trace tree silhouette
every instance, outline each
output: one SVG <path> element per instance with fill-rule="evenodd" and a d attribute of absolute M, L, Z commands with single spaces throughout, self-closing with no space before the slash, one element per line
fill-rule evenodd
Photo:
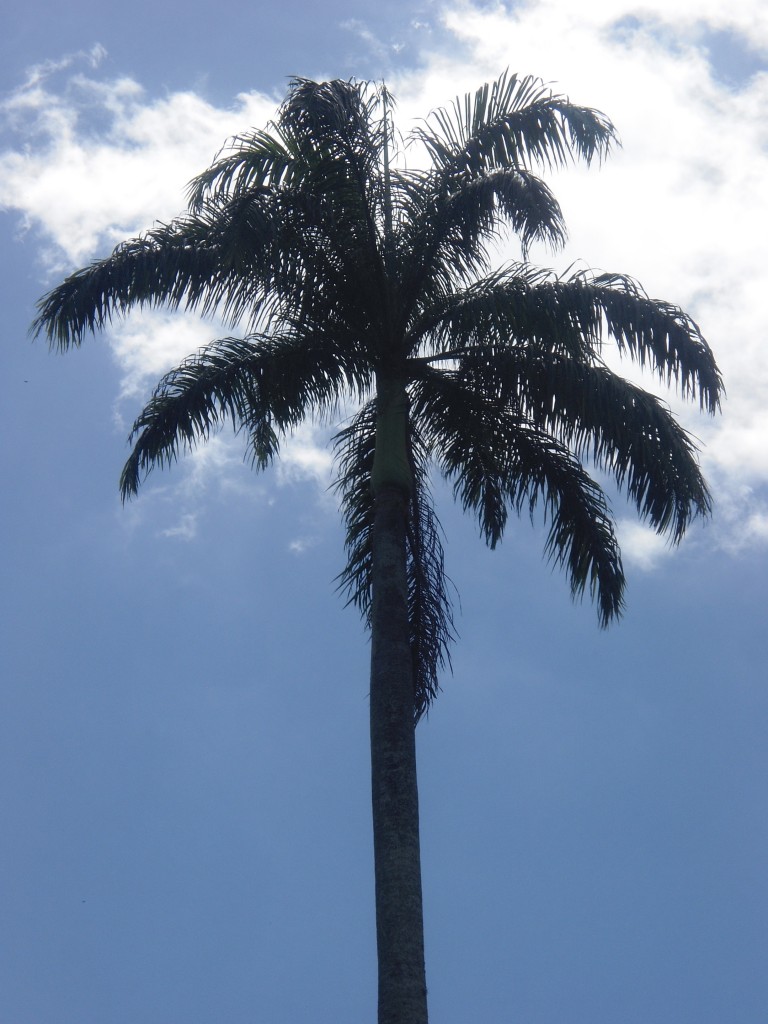
<path fill-rule="evenodd" d="M 371 738 L 380 1024 L 423 1024 L 427 1022 L 414 727 L 434 699 L 453 635 L 439 526 L 430 493 L 430 475 L 442 473 L 491 548 L 502 539 L 509 514 L 540 511 L 547 523 L 545 554 L 564 569 L 575 597 L 589 590 L 604 626 L 622 610 L 625 579 L 608 499 L 587 466 L 611 477 L 647 523 L 677 543 L 694 517 L 709 513 L 710 501 L 693 442 L 662 401 L 611 371 L 602 358 L 606 340 L 712 414 L 718 408 L 722 384 L 713 356 L 697 325 L 679 307 L 651 298 L 624 274 L 554 273 L 526 262 L 533 242 L 560 247 L 566 234 L 559 204 L 536 170 L 561 167 L 573 159 L 602 160 L 617 138 L 607 117 L 553 93 L 537 79 L 507 74 L 448 108 L 436 110 L 402 141 L 393 128 L 393 101 L 385 87 L 353 81 L 294 80 L 273 124 L 241 135 L 190 187 L 188 213 L 118 246 L 111 255 L 73 274 L 41 300 L 34 329 L 64 350 L 138 306 L 184 309 L 222 318 L 237 334 L 213 342 L 164 376 L 135 423 L 120 488 L 125 499 L 135 495 L 147 471 L 168 465 L 229 421 L 245 435 L 254 467 L 264 469 L 278 456 L 281 441 L 309 415 L 332 420 L 340 408 L 357 407 L 335 436 L 338 493 L 347 531 L 347 562 L 340 581 L 371 629 Z M 505 228 L 520 238 L 521 260 L 495 268 L 488 247 Z M 413 152 L 426 168 L 407 165 Z"/>

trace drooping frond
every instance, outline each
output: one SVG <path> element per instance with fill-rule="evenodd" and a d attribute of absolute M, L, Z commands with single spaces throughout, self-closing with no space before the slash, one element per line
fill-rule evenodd
<path fill-rule="evenodd" d="M 35 335 L 44 334 L 52 344 L 61 349 L 80 344 L 85 333 L 102 329 L 133 307 L 165 305 L 174 310 L 180 307 L 195 308 L 214 287 L 220 270 L 218 247 L 212 237 L 214 230 L 209 218 L 180 218 L 168 225 L 160 225 L 141 236 L 120 244 L 110 256 L 95 262 L 71 275 L 38 302 L 38 315 L 32 326 Z"/>
<path fill-rule="evenodd" d="M 417 438 L 413 438 L 414 482 L 408 517 L 407 546 L 408 609 L 414 677 L 414 711 L 417 722 L 438 694 L 440 669 L 450 664 L 449 646 L 455 635 L 448 579 L 445 573 L 441 531 L 429 492 L 428 463 L 426 454 Z M 371 401 L 336 436 L 335 445 L 338 456 L 339 476 L 336 485 L 346 526 L 347 563 L 338 578 L 340 588 L 361 611 L 365 620 L 369 622 L 371 603 L 371 548 L 374 511 L 370 481 L 375 449 L 376 403 Z"/>
<path fill-rule="evenodd" d="M 545 431 L 570 448 L 578 458 L 589 458 L 601 469 L 609 472 L 636 507 L 640 517 L 648 521 L 659 533 L 667 532 L 673 542 L 679 542 L 692 519 L 710 512 L 709 494 L 698 464 L 695 444 L 660 400 L 600 364 L 566 357 L 554 352 L 541 353 L 531 346 L 510 346 L 507 350 L 499 349 L 490 359 L 481 351 L 469 352 L 461 360 L 461 372 L 472 379 L 475 387 L 523 415 L 538 430 Z"/>
<path fill-rule="evenodd" d="M 519 513 L 526 507 L 531 515 L 540 507 L 550 525 L 546 546 L 547 555 L 567 571 L 573 595 L 580 595 L 587 587 L 597 603 L 602 626 L 620 613 L 623 602 L 624 576 L 611 514 L 601 488 L 588 475 L 568 448 L 462 378 L 460 372 L 425 370 L 414 388 L 414 419 L 428 438 L 433 456 L 448 479 L 453 481 L 455 494 L 465 510 L 475 512 L 487 543 L 493 548 L 502 537 L 510 510 Z"/>
<path fill-rule="evenodd" d="M 702 407 L 713 413 L 718 409 L 723 384 L 714 357 L 697 324 L 678 307 L 663 301 L 650 299 L 635 281 L 623 275 L 593 275 L 583 270 L 567 278 L 522 264 L 514 264 L 429 307 L 412 330 L 426 350 L 453 359 L 471 347 L 486 351 L 490 363 L 495 352 L 515 345 L 533 347 L 543 360 L 558 352 L 589 362 L 597 361 L 606 335 L 615 342 L 620 352 L 656 373 L 664 383 L 677 386 L 683 398 L 698 398 Z"/>
<path fill-rule="evenodd" d="M 626 352 L 642 366 L 648 365 L 665 384 L 676 386 L 683 398 L 699 399 L 700 407 L 713 414 L 719 409 L 723 383 L 712 352 L 695 321 L 676 305 L 660 300 L 650 299 L 640 285 L 627 275 L 601 274 L 593 277 L 589 272 L 581 272 L 566 283 L 575 289 L 581 287 L 593 300 L 597 314 L 604 319 L 608 331 L 622 353 Z"/>
<path fill-rule="evenodd" d="M 438 371 L 424 367 L 411 389 L 413 419 L 422 442 L 443 472 L 456 480 L 456 493 L 465 511 L 470 509 L 477 515 L 482 535 L 492 549 L 502 539 L 508 516 L 507 494 L 503 482 L 508 452 L 498 424 L 499 404 L 461 385 L 456 371 Z"/>
<path fill-rule="evenodd" d="M 495 352 L 513 345 L 535 344 L 539 350 L 564 353 L 578 359 L 592 360 L 599 345 L 600 320 L 591 301 L 568 293 L 551 272 L 525 264 L 512 264 L 471 283 L 465 289 L 454 289 L 426 304 L 411 329 L 412 345 L 436 361 L 455 359 L 471 349 L 486 353 L 489 361 Z"/>
<path fill-rule="evenodd" d="M 450 582 L 445 571 L 441 527 L 434 508 L 429 486 L 429 455 L 414 429 L 411 437 L 415 477 L 408 527 L 408 587 L 409 615 L 416 695 L 415 712 L 417 721 L 427 710 L 439 691 L 439 671 L 450 666 L 450 644 L 455 638 L 451 596 L 449 592 Z"/>
<path fill-rule="evenodd" d="M 446 206 L 446 220 L 463 233 L 465 246 L 478 243 L 484 235 L 491 237 L 499 232 L 501 224 L 505 223 L 518 236 L 525 252 L 536 242 L 546 243 L 555 251 L 565 242 L 566 230 L 560 206 L 547 184 L 529 171 L 507 168 L 502 168 L 471 181 L 451 194 Z"/>
<path fill-rule="evenodd" d="M 521 433 L 518 438 L 518 457 L 523 459 L 526 441 L 532 457 L 539 460 L 539 466 L 524 483 L 532 512 L 538 500 L 544 505 L 545 515 L 550 524 L 545 550 L 550 560 L 565 571 L 569 580 L 572 597 L 580 598 L 588 588 L 590 596 L 597 604 L 600 625 L 604 628 L 623 611 L 624 603 L 625 577 L 612 515 L 603 491 L 565 446 L 545 443 L 546 435 L 540 438 L 533 431 Z"/>
<path fill-rule="evenodd" d="M 304 336 L 283 338 L 250 336 L 244 339 L 226 338 L 213 343 L 163 377 L 149 402 L 135 422 L 131 436 L 135 445 L 121 476 L 121 492 L 124 499 L 136 493 L 141 479 L 155 466 L 163 467 L 177 460 L 181 451 L 194 447 L 229 420 L 235 429 L 247 431 L 253 464 L 264 469 L 278 453 L 280 436 L 297 425 L 311 409 L 320 414 L 329 412 L 344 393 L 361 395 L 369 385 L 368 367 L 333 351 L 322 336 L 313 344 Z"/>

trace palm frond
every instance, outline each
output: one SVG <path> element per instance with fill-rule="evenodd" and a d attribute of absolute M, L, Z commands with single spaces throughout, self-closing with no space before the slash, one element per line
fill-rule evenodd
<path fill-rule="evenodd" d="M 565 446 L 556 445 L 530 431 L 519 433 L 517 455 L 521 464 L 528 464 L 526 454 L 533 457 L 531 475 L 519 479 L 525 487 L 532 512 L 540 495 L 544 500 L 546 517 L 551 521 L 544 551 L 552 561 L 566 572 L 573 598 L 580 598 L 588 588 L 590 596 L 597 606 L 600 625 L 604 628 L 621 615 L 624 605 L 625 577 L 612 514 L 603 491 Z"/>
<path fill-rule="evenodd" d="M 303 335 L 299 337 L 250 336 L 243 339 L 227 338 L 214 342 L 164 376 L 133 426 L 131 436 L 134 446 L 121 476 L 121 492 L 124 499 L 136 494 L 141 480 L 154 466 L 165 466 L 177 460 L 180 453 L 204 441 L 229 419 L 235 429 L 247 431 L 253 464 L 264 469 L 278 453 L 280 437 L 300 422 L 312 408 L 318 414 L 328 413 L 345 392 L 360 395 L 367 389 L 369 379 L 366 367 L 334 351 L 322 335 L 313 342 Z"/>
<path fill-rule="evenodd" d="M 434 175 L 400 176 L 395 179 L 395 192 L 400 220 L 396 236 L 398 252 L 397 264 L 402 282 L 401 320 L 407 322 L 417 304 L 422 306 L 432 298 L 446 299 L 455 294 L 456 288 L 471 284 L 479 274 L 488 275 L 490 266 L 489 243 L 511 230 L 519 239 L 524 256 L 534 242 L 542 242 L 555 251 L 564 243 L 566 232 L 561 209 L 549 187 L 532 173 L 514 168 L 502 168 L 459 183 L 449 191 L 444 190 Z"/>
<path fill-rule="evenodd" d="M 336 156 L 340 164 L 351 169 L 361 183 L 370 183 L 382 168 L 382 156 L 385 140 L 382 130 L 384 123 L 383 113 L 377 117 L 377 111 L 382 108 L 384 95 L 391 99 L 386 91 L 367 82 L 335 80 L 318 82 L 303 78 L 295 78 L 292 82 L 288 95 L 279 112 L 277 122 L 281 130 L 289 130 L 294 138 L 302 140 L 306 150 L 313 151 L 319 147 Z"/>
<path fill-rule="evenodd" d="M 84 333 L 107 327 L 114 318 L 125 315 L 130 308 L 164 304 L 175 310 L 183 304 L 194 307 L 210 291 L 219 271 L 219 259 L 216 245 L 211 242 L 211 222 L 203 217 L 195 219 L 182 218 L 169 224 L 159 225 L 141 236 L 121 244 L 106 258 L 95 262 L 71 275 L 38 302 L 38 315 L 31 328 L 35 335 L 44 334 L 54 346 L 64 349 L 81 343 Z"/>
<path fill-rule="evenodd" d="M 234 136 L 223 149 L 212 165 L 192 179 L 187 188 L 188 203 L 192 213 L 201 213 L 210 202 L 218 203 L 222 198 L 251 197 L 285 186 L 290 180 L 291 172 L 296 162 L 296 155 L 291 149 L 289 140 L 282 137 L 272 124 L 272 130 L 254 130 Z"/>
<path fill-rule="evenodd" d="M 470 352 L 461 361 L 461 372 L 472 379 L 475 387 L 495 396 L 504 406 L 518 410 L 539 430 L 543 430 L 568 446 L 578 458 L 589 457 L 598 467 L 612 474 L 617 484 L 633 502 L 641 519 L 647 520 L 660 533 L 667 532 L 674 543 L 679 542 L 693 517 L 708 515 L 712 503 L 698 463 L 696 445 L 663 402 L 602 365 L 571 359 L 552 352 L 543 356 L 529 347 L 519 346 L 497 351 L 492 358 Z"/>
<path fill-rule="evenodd" d="M 550 526 L 545 549 L 550 558 L 567 571 L 573 596 L 580 596 L 587 587 L 597 604 L 601 626 L 621 613 L 625 580 L 611 514 L 603 490 L 592 480 L 568 448 L 478 389 L 469 386 L 458 372 L 426 369 L 414 387 L 413 415 L 445 477 L 453 481 L 455 494 L 465 510 L 475 512 L 487 543 L 493 547 L 501 540 L 510 511 L 521 512 L 526 506 L 532 517 L 540 505 Z"/>
<path fill-rule="evenodd" d="M 445 571 L 442 529 L 434 508 L 429 486 L 428 455 L 417 434 L 412 430 L 412 450 L 415 469 L 413 495 L 409 511 L 408 534 L 408 564 L 409 616 L 416 696 L 415 705 L 416 720 L 426 713 L 439 691 L 439 672 L 451 666 L 450 645 L 456 638 L 450 591 L 451 583 Z"/>
<path fill-rule="evenodd" d="M 552 272 L 526 264 L 514 263 L 474 281 L 462 289 L 455 288 L 424 303 L 419 317 L 411 327 L 412 344 L 433 360 L 452 360 L 471 350 L 492 360 L 496 351 L 516 346 L 534 345 L 543 356 L 548 352 L 559 352 L 581 360 L 593 360 L 599 350 L 601 321 L 590 296 L 566 290 Z"/>
<path fill-rule="evenodd" d="M 558 351 L 590 363 L 599 359 L 605 335 L 613 339 L 618 349 L 643 367 L 648 367 L 666 384 L 676 386 L 684 398 L 698 398 L 701 406 L 713 414 L 718 409 L 723 388 L 722 379 L 711 350 L 697 324 L 678 307 L 661 300 L 650 299 L 636 282 L 624 275 L 580 271 L 566 278 L 548 271 L 514 263 L 463 290 L 430 305 L 413 329 L 427 351 L 453 359 L 469 348 L 484 349 L 492 362 L 495 351 L 514 346 L 532 346 L 543 359 Z"/>
<path fill-rule="evenodd" d="M 503 483 L 508 453 L 505 445 L 506 439 L 500 434 L 499 405 L 473 389 L 465 387 L 455 371 L 439 371 L 423 366 L 411 389 L 413 422 L 422 442 L 444 474 L 455 481 L 455 495 L 461 502 L 464 511 L 471 510 L 477 515 L 482 535 L 492 549 L 501 540 L 508 518 L 507 496 Z"/>
<path fill-rule="evenodd" d="M 531 76 L 521 77 L 505 72 L 497 80 L 454 102 L 451 108 L 440 108 L 432 113 L 426 125 L 415 130 L 412 137 L 426 147 L 435 166 L 452 176 L 463 174 L 477 175 L 497 167 L 528 167 L 535 163 L 551 169 L 563 166 L 576 157 L 589 163 L 596 158 L 601 160 L 618 141 L 615 129 L 609 119 L 599 111 L 571 104 L 567 97 L 553 93 L 540 79 Z"/>
<path fill-rule="evenodd" d="M 699 399 L 700 407 L 713 414 L 719 409 L 723 382 L 712 352 L 696 322 L 679 307 L 666 301 L 649 298 L 640 285 L 628 276 L 619 274 L 601 274 L 594 276 L 589 272 L 581 272 L 564 283 L 570 289 L 582 289 L 593 298 L 596 311 L 604 320 L 609 334 L 615 340 L 620 351 L 629 355 L 642 366 L 648 365 L 664 383 L 677 387 L 683 398 Z"/>
<path fill-rule="evenodd" d="M 188 188 L 189 204 L 195 213 L 211 201 L 274 191 L 305 190 L 313 181 L 316 185 L 323 176 L 332 173 L 338 182 L 356 169 L 369 184 L 375 180 L 381 149 L 379 126 L 375 113 L 382 91 L 365 82 L 334 80 L 320 83 L 295 77 L 275 120 L 271 121 L 265 130 L 253 130 L 233 137 L 211 167 L 194 178 Z"/>
<path fill-rule="evenodd" d="M 417 721 L 426 712 L 439 691 L 439 671 L 450 666 L 450 644 L 455 636 L 449 580 L 445 573 L 441 530 L 430 495 L 426 456 L 417 438 L 413 438 L 414 483 L 407 524 L 407 571 L 410 638 L 414 675 L 414 713 Z M 346 527 L 346 564 L 338 578 L 339 589 L 346 594 L 348 602 L 359 608 L 366 623 L 370 624 L 371 597 L 371 551 L 374 510 L 370 482 L 375 450 L 376 401 L 367 404 L 337 436 L 335 441 L 339 470 L 336 486 Z"/>

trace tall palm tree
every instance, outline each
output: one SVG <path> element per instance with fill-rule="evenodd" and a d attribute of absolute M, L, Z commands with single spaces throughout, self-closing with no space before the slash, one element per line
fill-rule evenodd
<path fill-rule="evenodd" d="M 508 75 L 435 113 L 403 139 L 393 131 L 392 100 L 385 87 L 351 81 L 294 80 L 273 124 L 241 135 L 190 187 L 188 213 L 118 246 L 111 255 L 75 273 L 41 300 L 35 330 L 64 350 L 138 306 L 191 310 L 221 318 L 239 334 L 215 341 L 163 377 L 132 429 L 133 448 L 120 478 L 123 498 L 134 496 L 147 471 L 174 461 L 228 421 L 245 434 L 255 468 L 265 469 L 278 455 L 280 443 L 306 416 L 346 420 L 335 436 L 340 501 L 347 528 L 347 562 L 340 582 L 368 620 L 372 639 L 370 703 L 380 1024 L 423 1024 L 427 1022 L 414 727 L 437 694 L 439 670 L 446 665 L 453 627 L 439 529 L 430 495 L 430 472 L 441 472 L 491 548 L 501 541 L 509 513 L 540 510 L 548 527 L 544 551 L 566 571 L 574 596 L 590 590 L 603 626 L 621 612 L 625 579 L 608 498 L 585 464 L 615 479 L 642 519 L 677 543 L 694 517 L 707 514 L 711 503 L 692 441 L 663 402 L 610 370 L 601 356 L 605 338 L 712 414 L 718 407 L 722 381 L 711 352 L 695 323 L 676 306 L 652 299 L 626 275 L 572 272 L 559 276 L 526 262 L 532 242 L 561 246 L 566 231 L 558 202 L 535 170 L 604 158 L 617 138 L 607 117 L 554 94 L 537 79 Z M 488 246 L 505 227 L 520 238 L 521 259 L 494 270 Z"/>

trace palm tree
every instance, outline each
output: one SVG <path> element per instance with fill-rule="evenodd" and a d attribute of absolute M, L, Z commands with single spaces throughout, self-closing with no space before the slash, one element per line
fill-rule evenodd
<path fill-rule="evenodd" d="M 371 626 L 370 706 L 380 1024 L 423 1024 L 427 1022 L 414 727 L 435 697 L 453 633 L 440 530 L 430 495 L 430 472 L 441 472 L 491 548 L 502 539 L 509 512 L 539 511 L 548 527 L 544 551 L 566 572 L 574 596 L 590 590 L 603 626 L 621 613 L 625 580 L 608 498 L 585 464 L 614 479 L 645 522 L 678 543 L 692 519 L 711 509 L 694 444 L 663 402 L 610 370 L 601 357 L 605 338 L 712 414 L 719 406 L 721 375 L 698 327 L 680 308 L 651 298 L 626 275 L 542 271 L 526 262 L 531 244 L 542 241 L 557 250 L 566 236 L 561 211 L 550 189 L 533 170 L 602 159 L 618 140 L 607 117 L 554 94 L 537 79 L 508 75 L 435 113 L 403 139 L 393 129 L 391 97 L 385 87 L 360 82 L 294 80 L 273 124 L 236 137 L 214 164 L 191 183 L 187 214 L 120 245 L 112 254 L 73 274 L 41 300 L 34 329 L 65 350 L 135 307 L 166 306 L 218 317 L 239 334 L 214 341 L 163 377 L 132 429 L 133 448 L 120 478 L 123 498 L 131 498 L 151 468 L 168 465 L 228 421 L 245 434 L 255 468 L 264 469 L 278 456 L 280 442 L 307 416 L 345 421 L 335 436 L 340 502 L 347 529 L 347 562 L 339 581 Z M 488 245 L 506 228 L 519 237 L 522 259 L 494 269 Z M 426 170 L 409 167 L 405 156 L 415 152 Z"/>

